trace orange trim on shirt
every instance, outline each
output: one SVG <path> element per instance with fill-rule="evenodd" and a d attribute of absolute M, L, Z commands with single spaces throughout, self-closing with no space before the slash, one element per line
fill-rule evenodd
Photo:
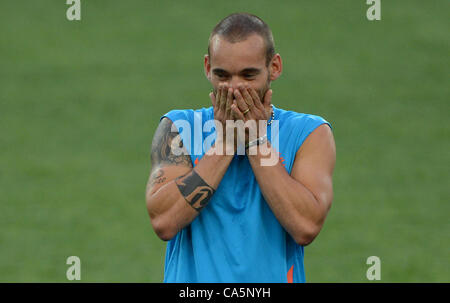
<path fill-rule="evenodd" d="M 294 265 L 292 265 L 292 266 L 289 270 L 287 274 L 287 283 L 293 283 L 293 271 Z"/>

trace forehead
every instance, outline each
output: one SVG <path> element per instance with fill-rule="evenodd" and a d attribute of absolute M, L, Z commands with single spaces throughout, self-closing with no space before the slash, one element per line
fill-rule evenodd
<path fill-rule="evenodd" d="M 219 35 L 212 36 L 210 47 L 210 59 L 211 65 L 231 69 L 235 69 L 244 68 L 250 66 L 256 67 L 265 65 L 265 44 L 263 38 L 260 36 L 255 34 L 248 37 L 244 40 L 237 42 L 230 42 Z"/>

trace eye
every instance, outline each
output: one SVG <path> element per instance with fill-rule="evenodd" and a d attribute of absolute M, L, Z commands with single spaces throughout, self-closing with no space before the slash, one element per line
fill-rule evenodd
<path fill-rule="evenodd" d="M 227 75 L 223 74 L 216 74 L 216 77 L 221 80 L 224 80 L 228 78 Z"/>

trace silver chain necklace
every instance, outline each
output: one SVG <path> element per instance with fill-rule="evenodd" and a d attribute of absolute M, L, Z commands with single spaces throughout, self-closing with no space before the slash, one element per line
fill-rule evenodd
<path fill-rule="evenodd" d="M 272 112 L 271 117 L 267 125 L 271 125 L 274 119 L 274 111 L 272 103 L 271 106 Z"/>

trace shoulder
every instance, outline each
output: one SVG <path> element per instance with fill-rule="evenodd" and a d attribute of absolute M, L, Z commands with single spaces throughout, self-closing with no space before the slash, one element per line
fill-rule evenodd
<path fill-rule="evenodd" d="M 175 123 L 170 119 L 166 117 L 162 117 L 160 122 L 153 136 L 151 147 L 151 157 L 152 169 L 163 164 L 178 165 L 191 165 L 191 161 L 183 141 L 182 134 L 179 133 L 178 129 L 174 127 Z"/>
<path fill-rule="evenodd" d="M 335 158 L 335 143 L 332 128 L 330 123 L 323 118 L 319 116 L 315 115 L 308 115 L 305 118 L 304 125 L 303 129 L 301 133 L 301 142 L 299 147 L 297 150 L 297 154 L 309 152 L 309 153 L 314 154 L 323 153 L 326 157 L 330 158 Z"/>
<path fill-rule="evenodd" d="M 333 130 L 331 123 L 327 120 L 321 116 L 313 114 L 304 113 L 298 112 L 291 110 L 286 110 L 279 108 L 275 108 L 276 114 L 277 114 L 275 118 L 285 125 L 290 128 L 295 128 L 298 133 L 304 133 L 306 136 L 319 126 L 323 124 L 327 124 Z"/>
<path fill-rule="evenodd" d="M 321 116 L 313 114 L 304 113 L 298 112 L 291 110 L 286 110 L 277 108 L 277 110 L 280 120 L 284 120 L 288 121 L 292 123 L 305 125 L 309 124 L 322 123 L 326 123 L 330 125 L 331 128 L 331 123 Z"/>
<path fill-rule="evenodd" d="M 193 110 L 191 109 L 174 109 L 164 114 L 160 117 L 160 121 L 166 120 L 169 119 L 170 121 L 175 122 L 179 120 L 189 120 L 189 119 L 192 115 Z M 165 118 L 166 118 L 168 119 L 164 119 Z"/>
<path fill-rule="evenodd" d="M 320 140 L 331 140 L 333 139 L 331 123 L 321 116 L 313 114 L 304 113 L 276 108 L 276 114 L 275 119 L 280 120 L 280 132 L 288 132 L 290 140 L 293 140 L 295 147 L 295 151 L 299 152 L 301 148 L 303 150 L 306 141 L 310 141 L 311 134 L 314 133 L 314 137 L 318 136 L 318 138 L 313 139 L 313 141 Z"/>
<path fill-rule="evenodd" d="M 160 117 L 160 122 L 163 118 L 167 118 L 174 122 L 178 120 L 186 120 L 190 122 L 191 122 L 196 118 L 208 119 L 212 119 L 213 113 L 213 107 L 211 106 L 212 107 L 204 108 L 205 107 L 198 109 L 175 109 L 171 110 Z"/>

